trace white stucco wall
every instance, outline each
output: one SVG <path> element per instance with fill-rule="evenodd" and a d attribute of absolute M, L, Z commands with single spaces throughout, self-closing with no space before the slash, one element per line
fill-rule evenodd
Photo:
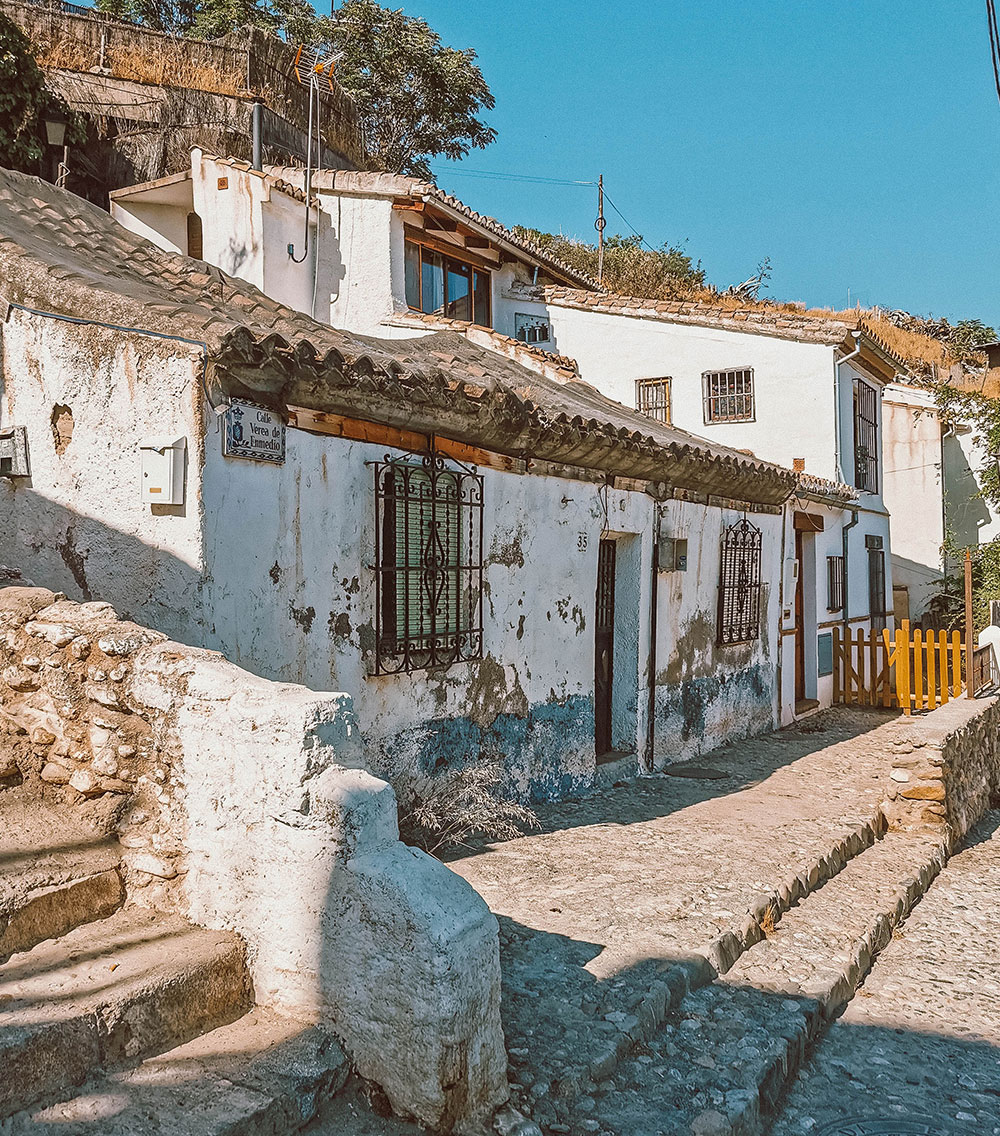
<path fill-rule="evenodd" d="M 192 154 L 192 190 L 194 211 L 202 218 L 204 259 L 232 275 L 245 280 L 263 290 L 265 254 L 262 209 L 266 188 L 262 179 L 248 172 L 202 157 L 196 149 Z M 220 189 L 220 178 L 226 187 Z"/>
<path fill-rule="evenodd" d="M 647 496 L 564 479 L 484 471 L 484 658 L 438 671 L 376 677 L 369 673 L 374 611 L 374 511 L 372 467 L 387 448 L 289 431 L 287 464 L 282 468 L 225 459 L 211 438 L 207 447 L 206 496 L 213 502 L 207 530 L 206 567 L 213 582 L 210 643 L 251 670 L 352 691 L 372 770 L 411 785 L 486 751 L 503 753 L 518 791 L 549 797 L 588 784 L 594 773 L 594 608 L 598 545 L 603 533 L 621 539 L 614 745 L 642 756 L 646 742 L 650 564 L 655 505 Z M 777 611 L 772 582 L 780 553 L 780 517 L 753 515 L 764 532 L 765 597 L 761 639 L 754 645 L 715 648 L 720 530 L 739 516 L 683 501 L 666 507 L 689 541 L 690 571 L 659 578 L 656 763 L 692 756 L 730 739 L 772 727 L 776 705 Z"/>
<path fill-rule="evenodd" d="M 480 744 L 506 746 L 519 789 L 544 793 L 587 780 L 593 769 L 593 617 L 598 542 L 603 529 L 638 534 L 643 564 L 649 564 L 653 503 L 642 494 L 601 491 L 595 485 L 484 470 L 484 659 L 435 672 L 370 676 L 368 655 L 374 641 L 374 492 L 371 462 L 384 458 L 387 449 L 289 430 L 285 467 L 225 459 L 212 438 L 207 446 L 206 491 L 213 504 L 207 532 L 206 567 L 214 582 L 212 606 L 205 619 L 215 629 L 210 642 L 243 666 L 271 675 L 293 676 L 316 689 L 332 685 L 352 691 L 371 767 L 393 775 L 406 770 L 415 780 L 479 753 Z M 636 673 L 646 673 L 648 599 L 627 616 L 643 645 L 635 660 Z M 632 726 L 632 749 L 645 737 L 645 708 L 641 699 Z M 639 568 L 642 595 L 648 595 L 648 569 Z M 551 776 L 541 774 L 551 754 Z"/>
<path fill-rule="evenodd" d="M 942 545 L 945 539 L 941 422 L 930 392 L 893 383 L 887 388 L 883 403 L 885 484 L 884 499 L 891 516 L 891 525 L 894 583 L 907 588 L 910 618 L 917 620 L 926 609 L 929 600 L 940 591 L 943 568 Z"/>
<path fill-rule="evenodd" d="M 159 204 L 148 204 L 141 201 L 132 201 L 119 202 L 111 200 L 111 217 L 131 232 L 148 240 L 162 250 L 187 255 L 187 211 L 175 205 Z"/>
<path fill-rule="evenodd" d="M 974 428 L 960 425 L 946 432 L 942 441 L 943 469 L 945 492 L 945 527 L 958 547 L 985 543 L 1000 535 L 1000 515 L 995 508 L 979 496 L 979 473 L 996 460 L 986 452 Z"/>
<path fill-rule="evenodd" d="M 664 503 L 661 532 L 672 539 L 688 539 L 687 571 L 660 572 L 658 584 L 656 730 L 654 761 L 656 767 L 702 754 L 727 741 L 761 733 L 775 726 L 778 695 L 778 614 L 782 516 L 748 513 L 748 518 L 762 533 L 760 637 L 754 642 L 721 646 L 717 645 L 718 595 L 723 529 L 739 521 L 743 514 L 675 500 Z"/>
<path fill-rule="evenodd" d="M 608 314 L 522 300 L 508 295 L 504 308 L 506 324 L 497 319 L 496 330 L 514 335 L 514 311 L 548 317 L 553 328 L 552 350 L 576 359 L 582 377 L 608 396 L 634 409 L 636 379 L 670 376 L 673 424 L 720 444 L 751 450 L 756 456 L 791 467 L 795 458 L 804 458 L 806 471 L 832 480 L 835 472 L 833 349 L 826 346 L 697 326 Z M 702 373 L 707 370 L 729 369 L 753 366 L 756 418 L 751 422 L 705 424 Z"/>
<path fill-rule="evenodd" d="M 31 478 L 0 481 L 0 562 L 22 567 L 33 580 L 78 599 L 102 599 L 113 603 L 120 614 L 182 638 L 191 631 L 191 612 L 197 610 L 202 585 L 200 455 L 203 435 L 198 348 L 90 326 L 82 327 L 13 310 L 2 330 L 2 371 L 0 375 L 0 423 L 27 426 Z M 185 504 L 177 506 L 151 506 L 140 499 L 140 441 L 150 435 L 184 436 L 187 440 Z M 68 407 L 73 418 L 72 438 L 59 454 L 53 429 L 55 407 Z"/>

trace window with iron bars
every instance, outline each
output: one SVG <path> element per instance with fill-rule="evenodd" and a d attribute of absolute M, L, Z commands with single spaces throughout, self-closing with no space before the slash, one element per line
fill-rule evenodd
<path fill-rule="evenodd" d="M 744 519 L 725 529 L 722 540 L 718 611 L 718 642 L 722 645 L 753 641 L 759 638 L 760 628 L 761 556 L 762 535 L 760 530 Z"/>
<path fill-rule="evenodd" d="M 636 380 L 636 406 L 637 410 L 657 421 L 669 424 L 671 420 L 671 377 L 649 378 Z"/>
<path fill-rule="evenodd" d="M 869 607 L 872 632 L 882 632 L 887 626 L 887 608 L 885 562 L 885 553 L 882 546 L 882 538 L 874 535 L 867 535 L 865 540 L 868 558 Z"/>
<path fill-rule="evenodd" d="M 441 456 L 431 454 L 418 461 L 386 459 L 375 464 L 376 673 L 395 673 L 445 666 L 482 657 L 482 561 L 483 477 L 468 468 L 446 466 Z"/>
<path fill-rule="evenodd" d="M 880 449 L 878 423 L 878 391 L 867 383 L 857 380 L 854 389 L 855 486 L 869 493 L 879 493 L 879 465 Z"/>
<path fill-rule="evenodd" d="M 754 421 L 755 415 L 753 368 L 735 369 L 703 372 L 704 424 L 732 421 Z"/>
<path fill-rule="evenodd" d="M 827 556 L 828 574 L 828 611 L 833 612 L 844 610 L 844 556 Z"/>

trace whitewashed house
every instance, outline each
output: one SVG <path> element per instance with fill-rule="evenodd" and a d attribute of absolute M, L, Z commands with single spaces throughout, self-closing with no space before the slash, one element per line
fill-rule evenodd
<path fill-rule="evenodd" d="M 874 334 L 836 320 L 781 312 L 735 311 L 625 299 L 597 292 L 595 283 L 437 188 L 417 179 L 366 172 L 315 171 L 307 207 L 303 170 L 271 167 L 265 172 L 194 150 L 190 173 L 113 193 L 112 214 L 122 224 L 167 249 L 182 250 L 189 227 L 197 237 L 186 249 L 258 286 L 274 299 L 353 332 L 405 339 L 447 328 L 556 377 L 574 373 L 622 405 L 800 471 L 814 487 L 828 481 L 838 507 L 821 530 L 790 529 L 785 540 L 783 572 L 781 721 L 829 703 L 832 629 L 880 628 L 892 620 L 889 521 L 883 498 L 881 391 L 899 365 Z"/>
<path fill-rule="evenodd" d="M 884 397 L 885 467 L 885 500 L 892 517 L 892 545 L 894 604 L 897 617 L 931 625 L 935 622 L 934 599 L 941 594 L 945 575 L 961 568 L 945 550 L 979 546 L 1000 537 L 1000 519 L 994 506 L 981 495 L 981 473 L 996 464 L 996 456 L 989 454 L 973 425 L 942 417 L 931 389 L 910 383 L 896 382 L 887 386 Z"/>
<path fill-rule="evenodd" d="M 451 330 L 402 340 L 363 339 L 313 321 L 210 265 L 157 249 L 83 201 L 29 177 L 0 174 L 0 291 L 3 303 L 0 435 L 21 447 L 0 469 L 0 562 L 21 566 L 35 581 L 84 600 L 99 599 L 177 639 L 213 648 L 258 674 L 351 693 L 369 767 L 407 794 L 441 771 L 492 754 L 502 759 L 519 794 L 545 798 L 687 757 L 778 725 L 782 712 L 782 592 L 791 533 L 839 514 L 841 490 L 645 417 L 604 397 L 556 359 L 506 358 Z"/>

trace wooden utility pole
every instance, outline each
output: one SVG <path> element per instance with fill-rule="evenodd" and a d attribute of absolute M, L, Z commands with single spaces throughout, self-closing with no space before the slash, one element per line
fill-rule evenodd
<path fill-rule="evenodd" d="M 602 286 L 603 280 L 604 250 L 604 233 L 606 222 L 604 215 L 604 204 L 603 175 L 601 174 L 598 181 L 598 216 L 594 226 L 598 232 L 598 284 Z"/>
<path fill-rule="evenodd" d="M 975 697 L 973 675 L 973 663 L 974 647 L 972 585 L 972 566 L 971 549 L 967 547 L 965 552 L 964 573 L 965 603 L 965 630 L 967 699 Z"/>

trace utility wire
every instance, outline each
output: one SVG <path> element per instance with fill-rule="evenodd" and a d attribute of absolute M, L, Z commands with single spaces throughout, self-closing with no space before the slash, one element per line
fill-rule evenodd
<path fill-rule="evenodd" d="M 992 63 L 995 85 L 999 101 L 1000 99 L 1000 31 L 998 27 L 997 18 L 994 0 L 986 0 L 987 15 Z"/>
<path fill-rule="evenodd" d="M 596 187 L 598 183 L 594 181 L 563 179 L 552 177 L 495 171 L 471 170 L 454 167 L 444 167 L 435 165 L 430 167 L 439 173 L 458 174 L 469 177 L 533 183 L 587 187 Z M 625 225 L 640 241 L 643 246 L 650 251 L 657 251 L 627 219 L 605 190 L 604 198 Z"/>
<path fill-rule="evenodd" d="M 611 206 L 623 222 L 649 251 L 657 252 L 631 224 L 607 193 L 605 192 L 604 198 Z"/>
<path fill-rule="evenodd" d="M 493 171 L 471 170 L 454 167 L 431 166 L 439 173 L 452 174 L 459 174 L 464 176 L 505 180 L 588 187 L 596 186 L 597 182 L 589 181 L 563 179 L 538 175 L 531 175 Z"/>

